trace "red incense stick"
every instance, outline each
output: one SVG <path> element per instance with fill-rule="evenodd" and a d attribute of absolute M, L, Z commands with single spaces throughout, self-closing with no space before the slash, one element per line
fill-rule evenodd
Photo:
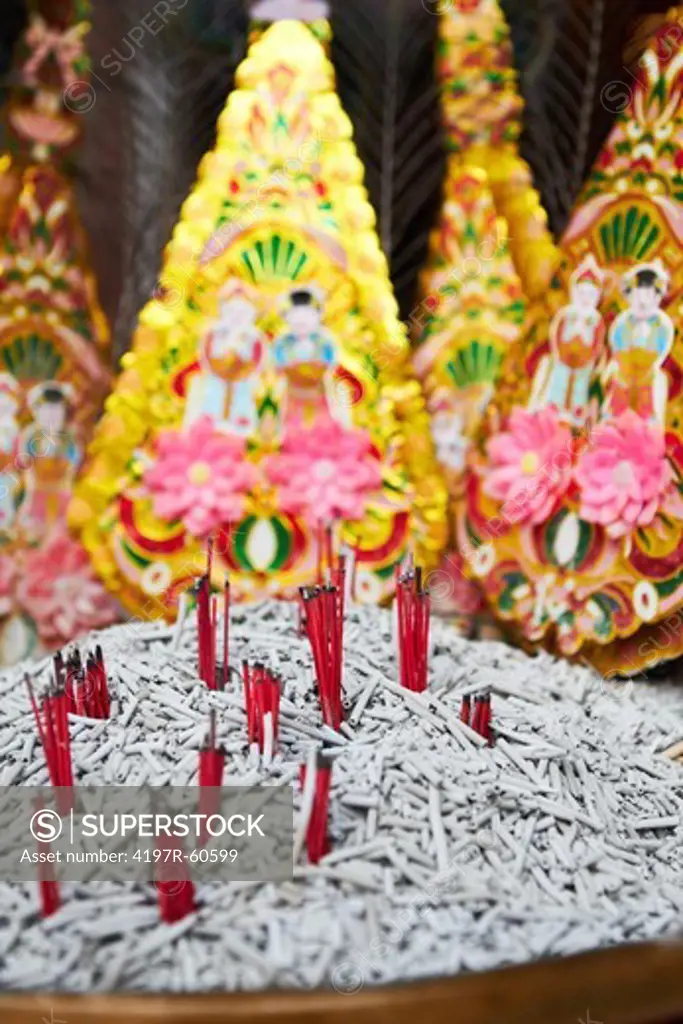
<path fill-rule="evenodd" d="M 102 649 L 100 645 L 97 645 L 95 651 L 95 660 L 97 668 L 100 693 L 100 701 L 103 712 L 103 717 L 107 719 L 111 718 L 111 698 L 109 690 L 108 678 Z"/>
<path fill-rule="evenodd" d="M 61 906 L 61 897 L 59 885 L 54 875 L 52 865 L 44 863 L 40 863 L 38 867 L 38 881 L 41 909 L 41 917 L 46 918 L 54 914 Z"/>
<path fill-rule="evenodd" d="M 265 728 L 266 716 L 270 715 L 272 730 L 272 749 L 275 750 L 279 734 L 280 703 L 282 686 L 281 680 L 263 665 L 257 664 L 251 668 L 247 662 L 243 662 L 243 677 L 245 708 L 247 720 L 248 743 L 258 743 L 261 752 L 265 753 L 266 727 Z"/>
<path fill-rule="evenodd" d="M 470 696 L 464 696 L 461 703 L 460 716 L 460 721 L 468 725 L 470 724 L 471 710 L 471 700 Z"/>
<path fill-rule="evenodd" d="M 430 601 L 428 591 L 422 586 L 422 570 L 418 567 L 412 572 L 401 575 L 397 566 L 396 573 L 396 608 L 398 632 L 400 681 L 402 686 L 412 691 L 423 692 L 427 689 L 427 664 L 428 660 Z"/>
<path fill-rule="evenodd" d="M 313 864 L 317 863 L 328 853 L 330 848 L 328 830 L 329 803 L 331 782 L 332 764 L 330 759 L 321 754 L 317 757 L 316 769 L 314 802 L 307 830 L 306 839 L 307 852 L 309 862 Z M 306 766 L 302 765 L 300 773 L 300 778 L 302 789 L 306 781 Z"/>
<path fill-rule="evenodd" d="M 195 589 L 198 636 L 198 668 L 199 676 L 209 689 L 213 690 L 217 688 L 215 640 L 217 612 L 211 598 L 209 576 L 203 576 L 198 582 Z"/>
<path fill-rule="evenodd" d="M 195 896 L 195 889 L 185 857 L 183 845 L 179 837 L 164 834 L 155 837 L 155 847 L 160 853 L 160 857 L 155 863 L 155 883 L 157 891 L 160 916 L 164 923 L 171 924 L 181 920 L 196 909 Z"/>
<path fill-rule="evenodd" d="M 206 575 L 210 585 L 212 575 L 214 547 L 214 539 L 212 534 L 208 539 L 207 544 L 207 566 Z"/>
<path fill-rule="evenodd" d="M 73 774 L 67 704 L 67 694 L 65 689 L 51 691 L 42 699 L 40 707 L 36 700 L 30 678 L 26 673 L 25 680 L 47 766 L 48 772 L 52 786 L 56 789 L 57 806 L 61 815 L 67 814 L 73 807 Z"/>
<path fill-rule="evenodd" d="M 338 730 L 343 719 L 342 694 L 343 631 L 344 623 L 344 598 L 338 587 L 330 585 L 312 590 L 301 589 L 301 595 L 305 605 L 306 630 L 313 656 L 323 721 L 333 729 Z"/>
<path fill-rule="evenodd" d="M 41 915 L 44 919 L 54 914 L 61 907 L 61 896 L 59 884 L 56 879 L 53 865 L 49 862 L 39 861 L 37 875 L 41 911 Z M 37 841 L 37 853 L 50 852 L 50 843 Z M 44 810 L 41 800 L 36 800 L 34 805 L 36 812 Z"/>
<path fill-rule="evenodd" d="M 482 709 L 480 719 L 480 733 L 491 747 L 494 743 L 494 734 L 491 726 L 492 720 L 492 715 L 491 694 L 486 694 L 482 699 Z"/>
<path fill-rule="evenodd" d="M 230 586 L 230 578 L 226 575 L 224 586 L 224 603 L 223 648 L 222 683 L 222 689 L 225 690 L 227 686 L 229 673 L 229 635 L 230 613 L 230 599 L 231 595 Z"/>
<path fill-rule="evenodd" d="M 216 745 L 216 718 L 215 711 L 211 711 L 209 733 L 206 743 L 199 752 L 199 784 L 200 788 L 199 803 L 199 813 L 208 817 L 218 813 L 220 806 L 220 789 L 222 785 L 225 763 L 225 752 Z M 208 840 L 209 834 L 206 825 L 206 821 L 202 821 L 199 836 L 199 845 L 204 846 Z"/>
<path fill-rule="evenodd" d="M 248 743 L 251 744 L 256 741 L 256 711 L 251 669 L 248 662 L 244 661 L 242 667 L 243 685 L 244 703 L 247 722 L 247 729 Z"/>
<path fill-rule="evenodd" d="M 332 583 L 335 594 L 335 616 L 336 636 L 335 659 L 335 688 L 341 698 L 341 693 L 343 662 L 343 633 L 345 617 L 346 585 L 346 554 L 341 554 L 338 559 L 337 564 L 332 570 Z"/>
<path fill-rule="evenodd" d="M 471 722 L 472 729 L 484 738 L 490 746 L 494 746 L 494 733 L 492 727 L 492 709 L 491 694 L 478 695 L 475 699 L 475 707 Z"/>
<path fill-rule="evenodd" d="M 483 706 L 483 698 L 480 694 L 475 697 L 474 708 L 471 720 L 471 728 L 477 733 L 481 735 Z"/>

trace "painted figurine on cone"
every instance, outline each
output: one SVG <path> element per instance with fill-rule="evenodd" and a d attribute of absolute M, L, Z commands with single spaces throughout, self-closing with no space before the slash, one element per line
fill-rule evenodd
<path fill-rule="evenodd" d="M 333 337 L 322 325 L 323 308 L 321 291 L 308 289 L 296 289 L 288 295 L 283 315 L 288 329 L 276 339 L 273 352 L 276 368 L 284 375 L 286 391 L 284 419 L 285 426 L 313 426 L 319 417 L 330 418 L 329 385 L 332 373 L 337 364 L 337 347 Z"/>
<path fill-rule="evenodd" d="M 209 416 L 219 429 L 247 436 L 255 430 L 257 425 L 256 393 L 259 373 L 264 354 L 264 342 L 262 334 L 256 325 L 258 311 L 244 286 L 239 281 L 228 283 L 221 293 L 219 301 L 219 319 L 208 330 L 202 341 L 198 372 L 189 386 L 184 422 L 188 428 L 202 416 Z"/>
<path fill-rule="evenodd" d="M 576 426 L 582 426 L 589 417 L 590 390 L 606 354 L 605 342 L 606 330 L 604 320 L 599 310 L 606 275 L 601 269 L 593 256 L 589 255 L 572 275 L 570 283 L 570 304 L 562 308 L 552 321 L 550 328 L 550 353 L 543 357 L 535 376 L 529 408 L 533 410 L 550 406 L 558 413 L 558 418 Z M 592 419 L 598 419 L 594 409 Z"/>
<path fill-rule="evenodd" d="M 662 367 L 670 353 L 674 340 L 675 328 L 670 316 L 660 308 L 669 290 L 670 276 L 660 259 L 650 264 L 640 264 L 623 276 L 623 290 L 629 306 L 616 318 L 610 332 L 610 347 L 611 359 L 606 375 L 608 391 L 606 410 L 608 414 L 615 417 L 631 409 L 643 418 L 661 427 L 665 424 L 669 385 Z"/>

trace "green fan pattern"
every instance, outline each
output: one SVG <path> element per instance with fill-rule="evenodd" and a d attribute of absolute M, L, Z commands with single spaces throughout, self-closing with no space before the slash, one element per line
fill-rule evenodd
<path fill-rule="evenodd" d="M 446 365 L 446 370 L 454 383 L 460 389 L 476 383 L 495 382 L 499 374 L 502 361 L 502 355 L 494 345 L 481 343 L 475 340 L 467 347 L 460 350 Z"/>
<path fill-rule="evenodd" d="M 616 213 L 608 223 L 603 223 L 600 228 L 600 238 L 604 263 L 627 261 L 642 261 L 646 258 L 661 237 L 660 229 L 648 213 L 641 211 L 636 205 L 624 212 Z"/>
<path fill-rule="evenodd" d="M 252 281 L 257 284 L 267 280 L 280 280 L 297 281 L 309 260 L 309 255 L 298 243 L 284 240 L 280 235 L 274 234 L 266 243 L 259 241 L 242 253 L 242 259 Z"/>
<path fill-rule="evenodd" d="M 48 380 L 56 378 L 63 364 L 62 356 L 51 341 L 42 338 L 37 334 L 33 333 L 26 336 L 15 337 L 12 342 L 0 349 L 0 364 L 5 372 L 10 372 L 18 381 Z"/>

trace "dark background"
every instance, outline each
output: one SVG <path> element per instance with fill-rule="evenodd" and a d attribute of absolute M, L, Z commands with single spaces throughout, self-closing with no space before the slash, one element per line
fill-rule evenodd
<path fill-rule="evenodd" d="M 128 35 L 154 7 L 154 0 L 94 0 L 94 25 L 89 40 L 97 101 L 86 117 L 85 139 L 79 167 L 79 191 L 104 305 L 114 327 L 117 355 L 128 347 L 137 312 L 153 290 L 163 247 L 170 236 L 180 205 L 192 186 L 198 161 L 213 142 L 216 121 L 232 84 L 234 69 L 245 53 L 248 18 L 244 0 L 190 0 L 157 36 L 147 33 L 141 44 L 131 44 Z M 444 161 L 433 66 L 439 0 L 332 0 L 333 55 L 341 98 L 352 121 L 402 313 L 407 316 L 415 303 L 417 275 L 427 253 L 428 235 L 439 207 Z M 611 82 L 631 83 L 630 75 L 647 38 L 670 5 L 642 0 L 501 0 L 512 29 L 515 58 L 526 103 L 522 153 L 531 164 L 555 235 L 560 235 L 579 190 L 615 116 L 604 89 Z M 1 0 L 0 57 L 3 75 L 8 68 L 12 46 L 26 18 L 23 0 Z M 129 60 L 114 74 L 115 50 Z"/>

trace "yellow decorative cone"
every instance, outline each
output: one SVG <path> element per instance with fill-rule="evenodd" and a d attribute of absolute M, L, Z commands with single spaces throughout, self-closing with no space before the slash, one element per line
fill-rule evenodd
<path fill-rule="evenodd" d="M 360 600 L 383 600 L 392 593 L 394 564 L 410 550 L 426 566 L 436 563 L 445 538 L 446 490 L 435 461 L 421 390 L 411 372 L 407 339 L 399 318 L 349 122 L 334 91 L 334 72 L 321 43 L 304 23 L 277 22 L 254 42 L 237 74 L 237 85 L 219 121 L 217 144 L 201 163 L 197 184 L 185 204 L 165 256 L 157 297 L 143 310 L 133 344 L 93 444 L 89 471 L 81 482 L 70 512 L 99 574 L 133 613 L 173 616 L 179 593 L 204 566 L 206 538 L 215 539 L 214 583 L 228 570 L 238 599 L 295 594 L 299 585 L 313 582 L 331 546 L 346 545 L 356 553 L 355 594 Z"/>

